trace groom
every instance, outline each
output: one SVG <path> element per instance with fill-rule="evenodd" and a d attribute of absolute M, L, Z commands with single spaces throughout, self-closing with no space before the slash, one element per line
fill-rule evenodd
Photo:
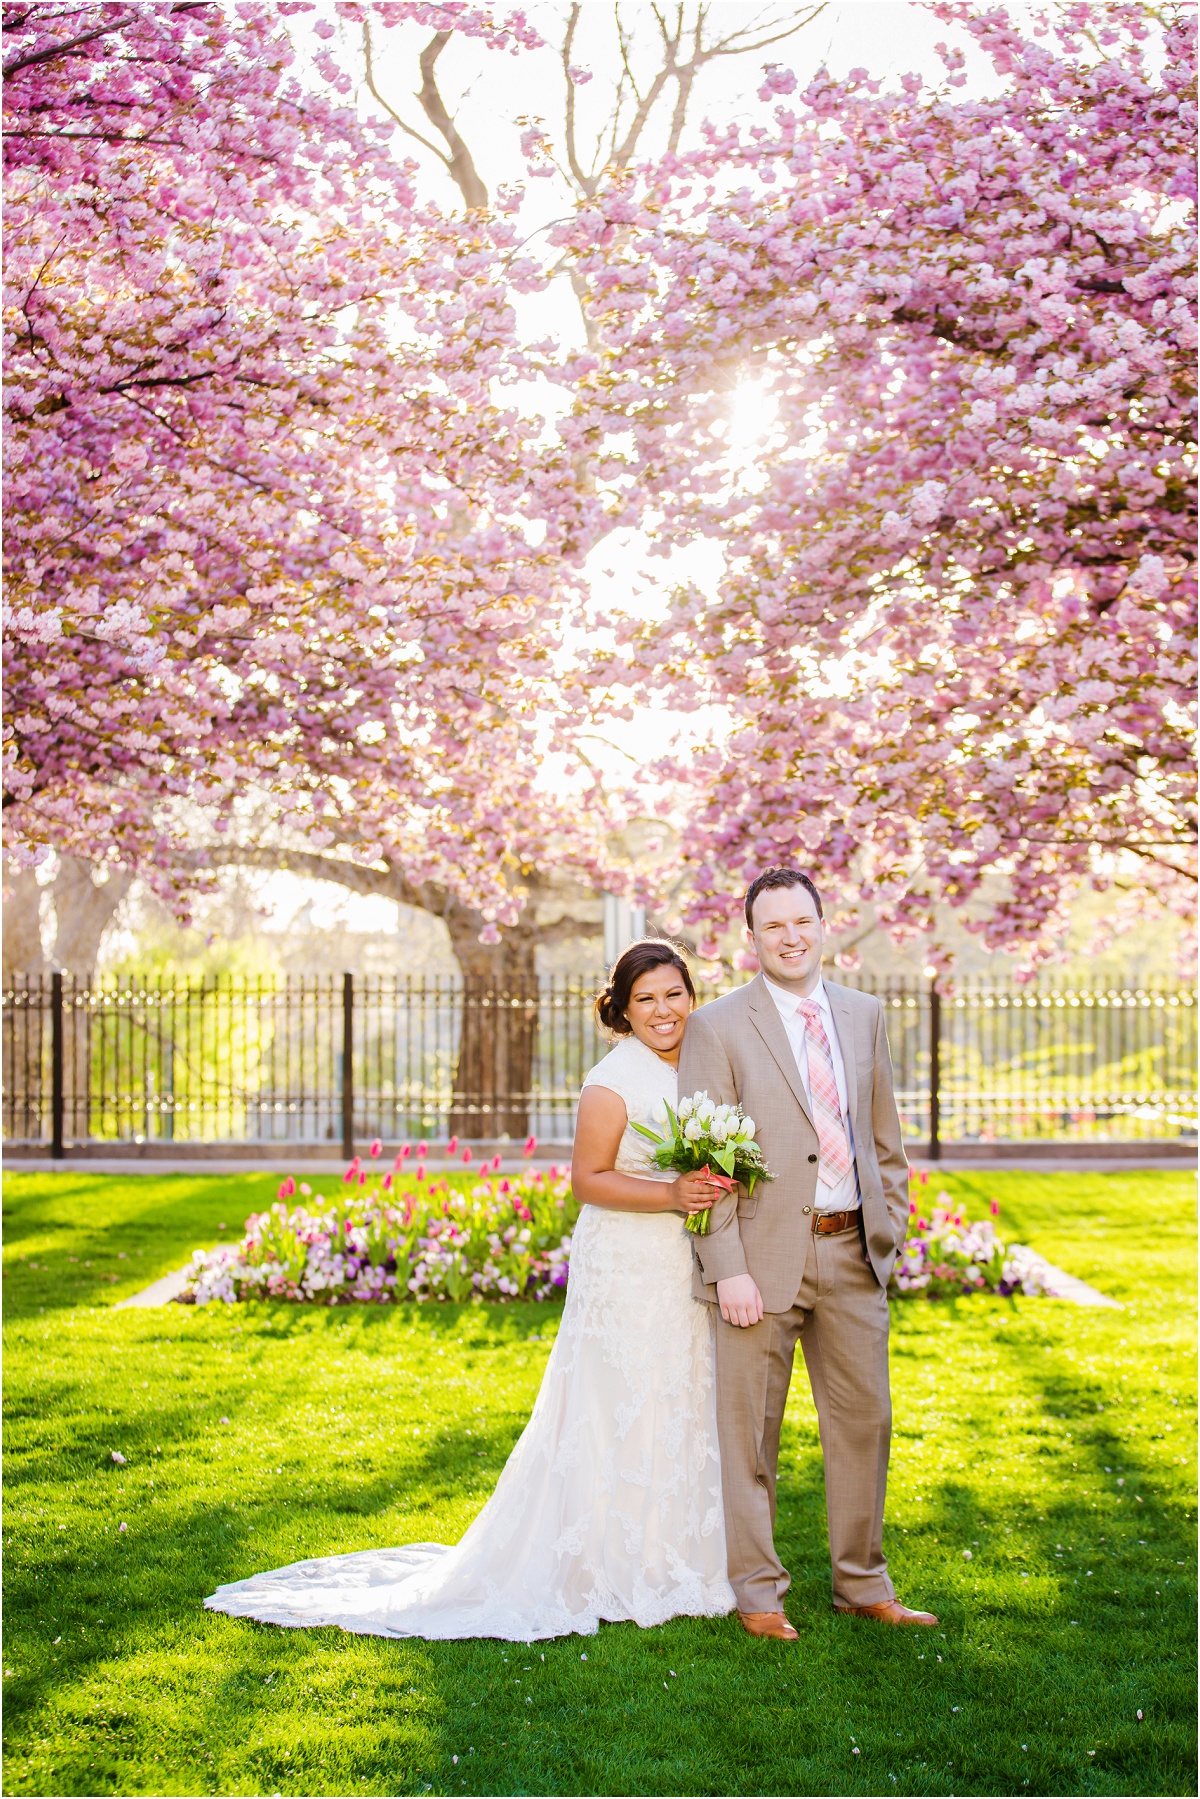
<path fill-rule="evenodd" d="M 704 1090 L 718 1103 L 738 1102 L 752 1118 L 773 1182 L 717 1199 L 708 1236 L 694 1237 L 696 1296 L 720 1307 L 716 1333 L 717 1406 L 730 1578 L 743 1624 L 752 1635 L 796 1640 L 782 1607 L 790 1581 L 773 1542 L 779 1440 L 797 1340 L 803 1352 L 818 1416 L 823 1455 L 835 1610 L 901 1625 L 935 1625 L 934 1615 L 910 1610 L 897 1602 L 881 1544 L 891 1424 L 886 1285 L 909 1219 L 907 1173 L 880 1000 L 821 979 L 825 931 L 820 894 L 806 874 L 780 867 L 758 875 L 745 896 L 746 924 L 762 970 L 754 980 L 691 1014 L 678 1064 L 680 1094 Z"/>

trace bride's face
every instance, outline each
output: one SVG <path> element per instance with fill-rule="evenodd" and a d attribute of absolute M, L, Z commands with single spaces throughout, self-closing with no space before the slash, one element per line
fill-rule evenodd
<path fill-rule="evenodd" d="M 678 1050 L 692 1003 L 679 971 L 670 964 L 651 969 L 637 979 L 632 986 L 626 1017 L 635 1035 L 660 1055 L 668 1055 Z"/>

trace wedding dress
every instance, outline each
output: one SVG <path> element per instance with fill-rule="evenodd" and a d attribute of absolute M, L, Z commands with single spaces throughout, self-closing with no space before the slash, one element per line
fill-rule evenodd
<path fill-rule="evenodd" d="M 727 1576 L 714 1388 L 713 1327 L 708 1308 L 692 1298 L 690 1243 L 680 1215 L 625 1213 L 584 1205 L 573 1235 L 566 1306 L 532 1414 L 486 1505 L 457 1545 L 422 1544 L 307 1560 L 221 1587 L 204 1604 L 210 1609 L 289 1627 L 332 1625 L 361 1634 L 435 1639 L 493 1637 L 524 1642 L 572 1633 L 593 1634 L 601 1621 L 632 1621 L 646 1628 L 678 1615 L 724 1616 L 736 1603 Z M 676 1100 L 677 1073 L 636 1038 L 625 1039 L 588 1074 L 584 1084 L 608 1087 L 624 1100 L 630 1122 L 651 1123 L 659 1102 Z M 641 1178 L 661 1178 L 649 1160 L 647 1142 L 627 1126 L 615 1162 L 616 1171 Z"/>

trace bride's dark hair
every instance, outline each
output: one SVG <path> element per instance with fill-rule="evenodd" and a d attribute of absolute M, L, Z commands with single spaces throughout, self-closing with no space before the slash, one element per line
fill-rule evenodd
<path fill-rule="evenodd" d="M 681 953 L 668 941 L 661 939 L 642 939 L 629 946 L 616 961 L 611 969 L 608 983 L 595 999 L 594 1012 L 598 1024 L 606 1031 L 615 1035 L 632 1035 L 632 1028 L 626 1016 L 634 984 L 640 977 L 656 967 L 674 966 L 678 970 L 691 1000 L 695 1002 L 696 996 L 691 974 Z"/>

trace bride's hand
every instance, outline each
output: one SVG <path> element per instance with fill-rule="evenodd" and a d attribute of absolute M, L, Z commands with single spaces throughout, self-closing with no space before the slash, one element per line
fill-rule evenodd
<path fill-rule="evenodd" d="M 671 1185 L 675 1203 L 673 1209 L 685 1215 L 690 1215 L 709 1210 L 722 1189 L 713 1184 L 704 1174 L 694 1173 L 680 1174 Z"/>

